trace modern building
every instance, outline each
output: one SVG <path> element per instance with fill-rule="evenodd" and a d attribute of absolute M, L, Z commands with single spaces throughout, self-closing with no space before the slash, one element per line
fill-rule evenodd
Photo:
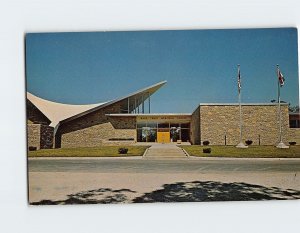
<path fill-rule="evenodd" d="M 49 148 L 92 147 L 104 145 L 110 145 L 133 144 L 139 142 L 173 143 L 186 142 L 193 144 L 201 144 L 205 141 L 209 141 L 211 145 L 236 145 L 239 141 L 239 107 L 237 103 L 229 104 L 215 103 L 199 104 L 193 113 L 182 114 L 170 113 L 151 113 L 151 96 L 167 82 L 163 81 L 120 98 L 107 102 L 90 105 L 71 105 L 58 103 L 45 100 L 27 92 L 27 110 L 28 144 L 30 150 Z M 243 120 L 243 140 L 252 140 L 255 145 L 275 145 L 278 141 L 279 135 L 278 106 L 273 103 L 256 103 L 254 104 L 242 104 Z M 295 141 L 300 145 L 300 130 L 296 128 L 290 129 L 289 122 L 288 105 L 284 103 L 281 107 L 282 115 L 282 129 L 284 142 Z"/>

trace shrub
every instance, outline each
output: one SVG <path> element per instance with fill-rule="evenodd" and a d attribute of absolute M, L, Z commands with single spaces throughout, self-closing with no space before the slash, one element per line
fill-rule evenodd
<path fill-rule="evenodd" d="M 245 142 L 247 146 L 248 144 L 248 146 L 252 144 L 254 142 L 251 140 L 246 140 Z"/>
<path fill-rule="evenodd" d="M 127 154 L 128 150 L 128 148 L 122 148 L 124 147 L 118 149 L 119 154 Z"/>
<path fill-rule="evenodd" d="M 292 141 L 294 142 L 289 142 L 290 145 L 293 146 L 291 145 L 296 145 L 296 142 Z"/>
<path fill-rule="evenodd" d="M 109 141 L 134 141 L 134 138 L 109 138 Z"/>
<path fill-rule="evenodd" d="M 211 148 L 204 148 L 203 151 L 203 153 L 211 153 Z"/>
<path fill-rule="evenodd" d="M 206 146 L 207 146 L 211 143 L 208 141 L 203 141 L 203 145 Z"/>
<path fill-rule="evenodd" d="M 29 151 L 36 151 L 37 149 L 37 147 L 29 146 L 28 150 L 29 148 Z"/>

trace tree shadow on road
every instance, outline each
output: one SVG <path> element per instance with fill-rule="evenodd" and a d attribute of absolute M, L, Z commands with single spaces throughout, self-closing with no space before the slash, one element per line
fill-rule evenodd
<path fill-rule="evenodd" d="M 102 204 L 125 203 L 140 203 L 163 202 L 192 202 L 215 201 L 241 201 L 264 200 L 277 200 L 300 199 L 300 191 L 289 189 L 284 190 L 276 187 L 266 187 L 252 184 L 235 182 L 233 183 L 226 183 L 210 181 L 195 181 L 191 182 L 180 182 L 162 185 L 163 188 L 142 195 L 133 199 L 131 196 L 136 196 L 136 192 L 129 189 L 121 189 L 115 190 L 108 188 L 103 188 L 79 192 L 74 194 L 70 194 L 67 199 L 55 201 L 51 200 L 44 200 L 37 202 L 32 202 L 31 205 L 49 205 L 72 204 Z"/>
<path fill-rule="evenodd" d="M 129 189 L 125 189 L 113 190 L 109 188 L 102 188 L 98 189 L 79 192 L 77 193 L 68 195 L 68 198 L 64 200 L 53 201 L 51 200 L 44 200 L 37 202 L 33 202 L 29 204 L 36 205 L 50 205 L 71 204 L 98 204 L 119 203 L 125 203 L 129 201 L 129 199 L 128 195 L 131 193 L 135 193 L 136 192 Z"/>
<path fill-rule="evenodd" d="M 289 189 L 285 190 L 275 187 L 266 187 L 258 185 L 243 183 L 227 183 L 208 181 L 194 181 L 192 182 L 179 182 L 171 184 L 167 184 L 163 185 L 163 189 L 156 190 L 138 197 L 133 200 L 134 203 L 161 202 L 191 202 L 214 201 L 239 201 L 262 200 L 275 200 L 300 199 L 300 191 L 294 190 Z"/>

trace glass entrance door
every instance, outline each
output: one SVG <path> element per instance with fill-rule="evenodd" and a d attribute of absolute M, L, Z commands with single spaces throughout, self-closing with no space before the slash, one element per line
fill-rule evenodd
<path fill-rule="evenodd" d="M 163 143 L 178 142 L 179 139 L 183 142 L 188 142 L 190 139 L 190 123 L 179 123 L 167 122 L 169 123 L 163 122 L 156 122 L 152 121 L 150 122 L 138 122 L 137 125 L 137 141 L 140 142 L 156 142 Z"/>
<path fill-rule="evenodd" d="M 181 128 L 179 127 L 174 127 L 176 126 L 170 128 L 170 134 L 171 142 L 177 142 L 177 140 L 181 140 Z"/>

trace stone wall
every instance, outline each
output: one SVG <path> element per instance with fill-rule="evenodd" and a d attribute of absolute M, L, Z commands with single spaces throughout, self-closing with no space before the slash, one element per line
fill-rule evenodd
<path fill-rule="evenodd" d="M 289 142 L 295 142 L 298 144 L 296 145 L 300 145 L 300 128 L 290 128 L 289 131 Z"/>
<path fill-rule="evenodd" d="M 201 143 L 206 140 L 210 141 L 210 144 L 215 145 L 225 145 L 225 134 L 226 136 L 226 145 L 234 145 L 238 144 L 240 135 L 239 124 L 239 105 L 200 105 L 200 121 L 201 133 L 200 135 Z M 270 104 L 270 105 L 242 105 L 243 129 L 243 142 L 246 140 L 252 140 L 254 145 L 273 145 L 278 142 L 279 134 L 278 106 Z M 289 135 L 289 126 L 288 105 L 281 105 L 282 115 L 283 142 L 288 143 Z"/>
<path fill-rule="evenodd" d="M 53 148 L 53 144 L 54 140 L 53 136 L 54 134 L 54 128 L 47 125 L 41 125 L 40 130 L 40 149 L 49 149 Z"/>
<path fill-rule="evenodd" d="M 61 124 L 56 134 L 55 147 L 69 148 L 74 147 L 92 147 L 105 145 L 109 145 L 130 144 L 136 141 L 136 116 L 128 117 L 112 117 L 106 116 L 106 114 L 117 113 L 121 112 L 121 107 L 120 103 L 115 103 L 115 104 L 108 106 L 80 117 L 67 122 Z M 118 139 L 126 139 L 133 138 L 133 141 L 110 141 L 109 139 Z"/>
<path fill-rule="evenodd" d="M 40 148 L 40 124 L 28 124 L 27 127 L 27 144 L 28 148 L 31 147 L 35 147 L 38 151 Z"/>
<path fill-rule="evenodd" d="M 28 124 L 27 126 L 28 132 L 27 130 L 28 136 L 28 148 L 31 147 L 37 148 L 36 149 L 36 150 L 43 149 L 49 149 L 53 148 L 53 131 L 54 131 L 53 127 L 47 126 L 48 125 L 34 124 Z"/>
<path fill-rule="evenodd" d="M 192 114 L 191 122 L 190 135 L 191 144 L 200 144 L 200 105 Z"/>

